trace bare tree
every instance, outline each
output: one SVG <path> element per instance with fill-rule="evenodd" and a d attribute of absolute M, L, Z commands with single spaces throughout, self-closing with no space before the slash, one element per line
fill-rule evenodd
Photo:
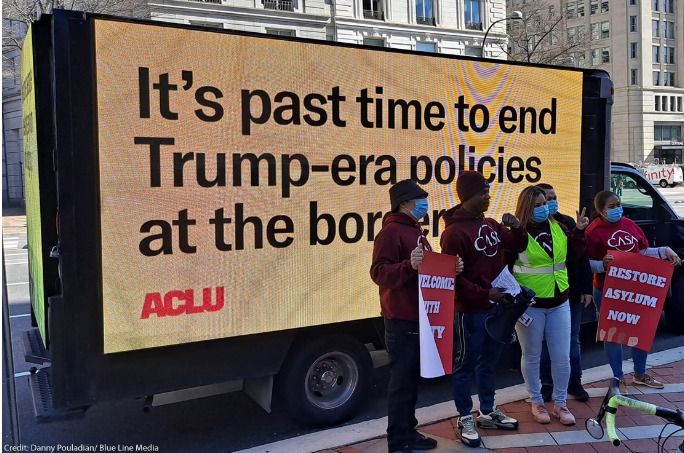
<path fill-rule="evenodd" d="M 143 18 L 149 17 L 149 10 L 146 1 L 142 0 L 3 0 L 3 68 L 9 66 L 10 71 L 13 65 L 8 65 L 6 60 L 11 55 L 16 54 L 15 50 L 21 50 L 23 39 L 30 23 L 38 19 L 42 14 L 49 13 L 54 9 L 76 10 L 95 13 L 108 14 L 119 16 Z M 2 75 L 6 75 L 5 70 Z"/>
<path fill-rule="evenodd" d="M 524 2 L 517 10 L 521 11 L 524 19 L 516 20 L 510 20 L 508 24 L 508 44 L 498 43 L 498 50 L 507 55 L 510 60 L 542 64 L 573 66 L 584 66 L 585 55 L 590 46 L 591 35 L 585 30 L 583 24 L 576 27 L 568 27 L 568 18 L 576 17 L 577 11 L 563 11 L 560 6 L 565 2 L 549 0 L 539 0 L 532 2 Z"/>

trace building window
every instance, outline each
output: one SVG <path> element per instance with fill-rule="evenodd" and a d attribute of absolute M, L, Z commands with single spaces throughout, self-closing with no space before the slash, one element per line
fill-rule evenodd
<path fill-rule="evenodd" d="M 598 40 L 600 35 L 600 23 L 592 23 L 591 26 L 591 36 L 592 40 Z"/>
<path fill-rule="evenodd" d="M 670 96 L 670 111 L 674 112 L 675 110 L 676 112 L 676 97 L 674 96 Z"/>
<path fill-rule="evenodd" d="M 670 13 L 675 13 L 675 4 L 674 0 L 669 0 L 668 3 L 669 7 L 668 9 Z"/>
<path fill-rule="evenodd" d="M 591 32 L 592 40 L 605 39 L 610 36 L 609 24 L 608 20 L 600 23 L 599 22 L 591 24 Z"/>
<path fill-rule="evenodd" d="M 681 126 L 671 125 L 654 125 L 654 137 L 655 141 L 669 141 L 680 142 L 682 137 L 681 132 Z"/>
<path fill-rule="evenodd" d="M 638 31 L 637 24 L 637 16 L 630 16 L 630 32 L 636 32 Z"/>
<path fill-rule="evenodd" d="M 637 0 L 630 0 L 629 4 L 632 6 L 637 5 Z"/>
<path fill-rule="evenodd" d="M 659 37 L 659 20 L 652 20 L 652 37 Z"/>
<path fill-rule="evenodd" d="M 427 25 L 435 25 L 435 20 L 434 20 L 432 0 L 416 0 L 416 19 L 417 23 Z"/>
<path fill-rule="evenodd" d="M 631 59 L 635 59 L 638 58 L 638 43 L 636 42 L 631 42 L 630 45 L 630 57 Z"/>
<path fill-rule="evenodd" d="M 599 0 L 590 0 L 590 15 L 594 15 L 598 13 Z"/>
<path fill-rule="evenodd" d="M 363 0 L 363 17 L 367 19 L 384 20 L 384 13 L 381 0 Z"/>
<path fill-rule="evenodd" d="M 592 49 L 591 52 L 591 62 L 592 66 L 598 66 L 600 63 L 600 50 L 598 49 Z"/>
<path fill-rule="evenodd" d="M 270 35 L 271 35 L 292 37 L 296 37 L 295 30 L 280 29 L 266 28 L 266 33 Z"/>
<path fill-rule="evenodd" d="M 655 64 L 660 63 L 660 46 L 652 46 L 652 63 Z"/>
<path fill-rule="evenodd" d="M 630 81 L 631 85 L 638 85 L 638 69 L 631 69 L 630 72 Z"/>
<path fill-rule="evenodd" d="M 219 22 L 214 22 L 194 21 L 190 21 L 190 25 L 206 27 L 207 28 L 223 29 L 223 23 Z M 221 2 L 216 2 L 219 3 Z"/>
<path fill-rule="evenodd" d="M 653 85 L 655 86 L 659 86 L 660 84 L 660 71 L 653 71 Z"/>
<path fill-rule="evenodd" d="M 675 48 L 673 47 L 663 47 L 663 63 L 668 64 L 675 64 Z"/>
<path fill-rule="evenodd" d="M 607 0 L 602 0 L 601 3 L 601 13 L 604 13 L 609 11 L 609 1 Z"/>
<path fill-rule="evenodd" d="M 385 40 L 384 38 L 374 37 L 364 37 L 363 40 L 363 45 L 377 47 L 386 47 Z"/>
<path fill-rule="evenodd" d="M 435 25 L 435 22 L 433 14 L 433 9 L 432 0 L 416 0 L 416 19 L 417 23 L 427 25 Z"/>
<path fill-rule="evenodd" d="M 566 5 L 566 17 L 567 19 L 571 19 L 577 17 L 577 13 L 576 11 L 577 5 L 577 1 L 568 1 Z"/>
<path fill-rule="evenodd" d="M 293 0 L 263 0 L 264 8 L 267 9 L 275 10 L 290 11 L 294 11 L 294 4 Z"/>
<path fill-rule="evenodd" d="M 466 46 L 465 49 L 464 55 L 474 57 L 482 57 L 482 51 L 481 47 L 476 47 Z"/>
<path fill-rule="evenodd" d="M 601 59 L 602 63 L 609 63 L 610 61 L 610 49 L 607 47 L 605 47 L 601 49 Z"/>
<path fill-rule="evenodd" d="M 580 67 L 584 68 L 586 65 L 586 56 L 585 52 L 580 52 L 579 54 L 578 52 L 577 64 L 578 62 L 578 67 Z"/>
<path fill-rule="evenodd" d="M 674 13 L 674 0 L 663 0 L 663 12 L 668 13 Z"/>
<path fill-rule="evenodd" d="M 666 86 L 675 86 L 675 72 L 664 72 L 663 77 L 663 85 Z"/>
<path fill-rule="evenodd" d="M 682 112 L 683 111 L 682 104 L 682 96 L 679 96 L 677 99 L 677 110 L 678 112 Z"/>
<path fill-rule="evenodd" d="M 418 51 L 432 53 L 437 53 L 436 47 L 436 43 L 434 42 L 417 42 L 416 45 L 416 50 Z"/>
<path fill-rule="evenodd" d="M 663 96 L 661 97 L 662 105 L 661 103 L 662 109 L 663 111 L 667 111 L 667 96 Z"/>
<path fill-rule="evenodd" d="M 663 36 L 669 39 L 674 39 L 675 37 L 674 30 L 675 32 L 675 23 L 672 21 L 664 21 L 664 25 Z"/>
<path fill-rule="evenodd" d="M 465 0 L 465 19 L 466 29 L 478 30 L 482 30 L 482 23 L 480 7 L 480 0 Z"/>
<path fill-rule="evenodd" d="M 585 0 L 579 0 L 577 3 L 577 17 L 583 17 L 585 16 L 584 1 Z"/>
<path fill-rule="evenodd" d="M 660 0 L 652 0 L 652 10 L 655 11 L 659 11 L 659 4 Z"/>
<path fill-rule="evenodd" d="M 660 105 L 660 97 L 659 95 L 655 95 L 655 109 L 656 111 L 660 111 L 661 110 Z"/>

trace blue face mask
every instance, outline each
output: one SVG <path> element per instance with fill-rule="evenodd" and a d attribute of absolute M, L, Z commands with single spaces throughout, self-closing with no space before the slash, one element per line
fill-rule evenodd
<path fill-rule="evenodd" d="M 427 199 L 423 198 L 424 199 L 415 199 L 415 206 L 413 210 L 411 210 L 411 215 L 417 220 L 421 219 L 427 214 L 429 205 Z"/>
<path fill-rule="evenodd" d="M 547 203 L 548 209 L 551 216 L 555 215 L 558 211 L 558 204 L 557 200 L 548 200 Z"/>
<path fill-rule="evenodd" d="M 539 206 L 534 208 L 532 218 L 534 222 L 539 223 L 543 222 L 547 220 L 549 215 L 549 206 L 547 205 L 542 205 L 544 206 Z"/>
<path fill-rule="evenodd" d="M 615 208 L 607 210 L 606 215 L 607 222 L 614 223 L 618 222 L 621 218 L 623 214 L 623 208 L 620 206 Z"/>

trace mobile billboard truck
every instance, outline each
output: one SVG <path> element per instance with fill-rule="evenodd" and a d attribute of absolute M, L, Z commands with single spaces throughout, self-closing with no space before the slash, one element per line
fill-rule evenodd
<path fill-rule="evenodd" d="M 313 424 L 333 424 L 351 416 L 363 400 L 372 372 L 371 350 L 384 348 L 377 287 L 369 277 L 373 240 L 389 207 L 388 188 L 400 179 L 415 178 L 430 194 L 431 207 L 424 229 L 435 250 L 439 251 L 440 215 L 458 202 L 454 183 L 460 170 L 480 170 L 492 183 L 491 217 L 513 210 L 520 189 L 542 181 L 553 184 L 564 206 L 591 206 L 592 195 L 607 185 L 611 84 L 606 72 L 548 67 L 249 34 L 57 11 L 34 24 L 27 37 L 22 67 L 32 310 L 36 328 L 27 334 L 28 358 L 47 364 L 30 376 L 35 395 L 46 398 L 36 408 L 40 417 L 58 416 L 102 401 L 139 397 L 153 403 L 181 389 L 210 392 L 230 380 L 269 410 L 274 387 L 297 419 Z"/>

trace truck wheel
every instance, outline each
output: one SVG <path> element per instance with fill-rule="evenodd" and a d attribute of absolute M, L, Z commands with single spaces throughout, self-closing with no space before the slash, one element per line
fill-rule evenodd
<path fill-rule="evenodd" d="M 370 383 L 372 371 L 372 362 L 366 347 L 350 336 L 342 335 L 321 338 L 294 346 L 295 350 L 290 353 L 278 377 L 278 393 L 294 419 L 306 425 L 321 426 L 336 424 L 353 416 L 359 406 L 364 400 Z"/>
<path fill-rule="evenodd" d="M 668 182 L 666 180 L 662 179 L 661 179 L 659 183 L 660 187 L 664 188 L 668 187 Z"/>
<path fill-rule="evenodd" d="M 672 296 L 667 300 L 664 308 L 666 325 L 671 332 L 678 334 L 684 334 L 684 276 L 679 276 L 681 277 L 674 281 L 671 288 L 672 290 Z"/>

